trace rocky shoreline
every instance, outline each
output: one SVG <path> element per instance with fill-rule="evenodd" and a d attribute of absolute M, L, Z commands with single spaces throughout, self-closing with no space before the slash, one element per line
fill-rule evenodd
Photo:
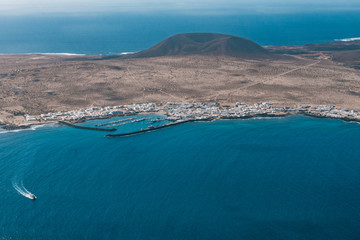
<path fill-rule="evenodd" d="M 32 128 L 30 127 L 34 125 L 18 125 L 20 126 L 9 124 L 0 124 L 0 129 L 7 130 L 9 131 L 23 129 L 27 129 Z M 34 124 L 37 125 L 39 124 Z"/>

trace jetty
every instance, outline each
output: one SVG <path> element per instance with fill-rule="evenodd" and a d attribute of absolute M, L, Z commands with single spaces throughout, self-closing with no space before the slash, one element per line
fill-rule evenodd
<path fill-rule="evenodd" d="M 118 129 L 112 128 L 113 129 L 105 128 L 107 129 L 103 128 L 88 127 L 75 125 L 64 121 L 58 121 L 58 123 L 64 125 L 74 128 L 87 130 L 100 131 L 105 131 L 110 132 L 115 131 Z"/>
<path fill-rule="evenodd" d="M 131 121 L 135 119 L 136 119 L 136 117 L 132 117 L 132 118 L 123 119 L 115 121 L 113 121 L 106 123 L 98 124 L 94 126 L 99 127 L 105 126 L 112 125 L 119 123 L 121 123 Z"/>
<path fill-rule="evenodd" d="M 196 119 L 182 120 L 170 123 L 169 123 L 155 127 L 151 127 L 137 131 L 128 133 L 116 134 L 107 134 L 106 137 L 123 137 L 135 135 L 148 132 L 166 128 L 186 123 L 192 122 L 207 121 L 211 121 L 215 119 L 213 118 L 208 118 L 204 119 Z"/>

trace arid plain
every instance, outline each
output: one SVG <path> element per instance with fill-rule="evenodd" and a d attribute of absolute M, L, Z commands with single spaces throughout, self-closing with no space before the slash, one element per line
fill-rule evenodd
<path fill-rule="evenodd" d="M 0 55 L 0 122 L 18 125 L 24 122 L 23 114 L 35 114 L 84 108 L 92 106 L 107 106 L 125 104 L 153 102 L 158 103 L 165 103 L 169 101 L 184 102 L 218 102 L 224 104 L 232 104 L 236 102 L 244 102 L 249 104 L 267 101 L 279 106 L 297 106 L 306 104 L 315 105 L 335 105 L 339 107 L 360 110 L 360 70 L 346 65 L 342 62 L 331 60 L 333 55 L 323 52 L 308 52 L 289 55 L 283 53 L 284 58 L 274 59 L 259 59 L 249 60 L 226 56 L 170 56 L 126 59 L 119 57 L 89 56 L 34 55 Z M 268 49 L 274 52 L 284 50 L 279 48 Z"/>

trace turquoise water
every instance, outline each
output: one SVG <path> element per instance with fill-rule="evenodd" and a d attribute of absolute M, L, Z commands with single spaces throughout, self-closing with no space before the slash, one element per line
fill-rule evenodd
<path fill-rule="evenodd" d="M 80 126 L 96 128 L 107 129 L 117 129 L 116 132 L 109 132 L 105 133 L 105 135 L 110 133 L 115 134 L 130 133 L 138 131 L 142 129 L 146 129 L 150 126 L 157 127 L 172 121 L 167 120 L 165 115 L 158 114 L 154 114 L 150 115 L 146 114 L 147 115 L 134 115 L 122 117 L 115 117 L 108 119 L 98 119 L 76 124 L 76 125 Z M 157 120 L 153 123 L 152 120 Z"/>
<path fill-rule="evenodd" d="M 360 232 L 360 125 L 356 123 L 346 123 L 338 120 L 318 119 L 295 116 L 286 118 L 218 121 L 199 123 L 190 123 L 130 137 L 116 138 L 105 138 L 103 132 L 74 129 L 55 125 L 14 133 L 0 133 L 0 239 L 292 239 L 358 239 Z M 33 201 L 19 194 L 12 185 L 21 183 L 39 198 Z"/>

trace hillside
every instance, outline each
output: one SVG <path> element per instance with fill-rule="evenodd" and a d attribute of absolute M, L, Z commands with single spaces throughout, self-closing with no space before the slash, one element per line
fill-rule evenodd
<path fill-rule="evenodd" d="M 252 41 L 244 38 L 229 35 L 210 33 L 187 33 L 183 34 L 180 34 L 173 36 L 146 50 L 126 56 L 133 58 L 145 58 L 149 57 L 172 56 L 202 55 L 215 56 L 229 56 L 239 58 L 253 59 L 262 58 L 270 58 L 273 56 L 268 51 L 259 45 Z"/>

